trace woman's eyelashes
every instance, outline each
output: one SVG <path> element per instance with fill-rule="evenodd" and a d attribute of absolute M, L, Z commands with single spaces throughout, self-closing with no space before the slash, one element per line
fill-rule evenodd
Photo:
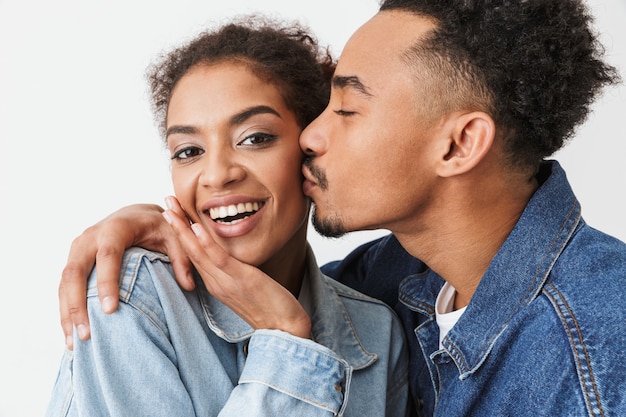
<path fill-rule="evenodd" d="M 244 139 L 237 143 L 238 146 L 250 147 L 254 146 L 255 147 L 260 147 L 267 146 L 277 139 L 277 135 L 266 133 L 259 132 L 246 136 Z"/>
<path fill-rule="evenodd" d="M 201 155 L 206 151 L 198 147 L 192 146 L 188 146 L 177 151 L 172 155 L 171 160 L 177 160 L 182 161 L 191 159 L 197 157 Z"/>
<path fill-rule="evenodd" d="M 261 148 L 269 146 L 279 137 L 275 134 L 263 133 L 258 132 L 249 135 L 240 141 L 236 143 L 237 146 L 249 148 L 252 147 Z M 174 152 L 170 159 L 183 162 L 188 162 L 200 156 L 205 153 L 205 150 L 196 146 L 186 146 Z"/>

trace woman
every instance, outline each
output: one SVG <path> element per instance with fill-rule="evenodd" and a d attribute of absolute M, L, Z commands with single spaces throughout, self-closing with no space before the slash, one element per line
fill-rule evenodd
<path fill-rule="evenodd" d="M 120 306 L 117 312 L 105 316 L 99 304 L 94 271 L 89 281 L 88 300 L 92 336 L 90 341 L 73 340 L 75 350 L 66 352 L 47 415 L 202 416 L 258 415 L 323 416 L 400 416 L 408 414 L 407 361 L 402 330 L 393 312 L 385 305 L 326 278 L 320 272 L 306 240 L 309 203 L 301 191 L 301 155 L 298 140 L 301 130 L 324 109 L 328 98 L 332 62 L 302 28 L 251 19 L 202 34 L 166 56 L 148 72 L 154 109 L 172 159 L 172 176 L 176 198 L 169 198 L 165 216 L 175 229 L 188 228 L 185 246 L 196 269 L 196 290 L 187 292 L 177 286 L 167 256 L 134 247 L 126 253 L 120 281 Z M 246 306 L 221 296 L 220 285 L 239 285 L 244 292 L 248 281 L 268 277 L 265 291 L 249 294 Z M 282 291 L 294 300 L 292 307 L 272 316 L 271 296 Z M 297 327 L 283 328 L 280 315 L 299 318 Z M 221 272 L 230 270 L 240 272 L 239 280 L 222 279 Z"/>

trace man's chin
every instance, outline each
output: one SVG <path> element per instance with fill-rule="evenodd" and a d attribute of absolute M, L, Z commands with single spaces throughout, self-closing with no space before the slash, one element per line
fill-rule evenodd
<path fill-rule="evenodd" d="M 342 221 L 338 217 L 326 218 L 322 218 L 318 214 L 314 207 L 312 218 L 312 222 L 313 226 L 317 233 L 325 237 L 332 238 L 338 238 L 346 234 L 347 231 L 343 225 Z"/>

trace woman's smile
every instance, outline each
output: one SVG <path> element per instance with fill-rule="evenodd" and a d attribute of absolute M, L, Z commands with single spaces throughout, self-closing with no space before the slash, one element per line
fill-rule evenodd
<path fill-rule="evenodd" d="M 227 238 L 232 238 L 244 236 L 252 232 L 263 219 L 266 200 L 254 200 L 247 197 L 237 196 L 225 199 L 231 202 L 219 202 L 213 201 L 204 205 L 200 212 L 203 214 L 203 224 L 218 237 Z"/>
<path fill-rule="evenodd" d="M 214 208 L 209 209 L 209 214 L 211 218 L 218 223 L 233 225 L 255 214 L 264 203 L 254 202 L 250 202 L 233 204 L 226 206 L 212 207 Z"/>

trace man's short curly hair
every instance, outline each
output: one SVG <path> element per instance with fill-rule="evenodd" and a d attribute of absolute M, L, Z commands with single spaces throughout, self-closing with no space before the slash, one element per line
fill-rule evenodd
<path fill-rule="evenodd" d="M 592 29 L 592 18 L 581 0 L 384 0 L 379 10 L 399 10 L 417 14 L 434 20 L 437 26 L 428 37 L 406 53 L 407 59 L 417 60 L 440 85 L 434 88 L 445 97 L 436 97 L 432 100 L 447 110 L 459 109 L 464 106 L 487 112 L 493 117 L 510 161 L 515 166 L 533 166 L 562 147 L 588 115 L 591 104 L 605 85 L 619 82 L 619 76 L 615 68 L 602 61 L 604 50 Z"/>
<path fill-rule="evenodd" d="M 268 17 L 249 15 L 236 18 L 214 30 L 209 30 L 200 34 L 187 43 L 162 56 L 148 68 L 147 76 L 150 88 L 153 111 L 161 133 L 165 138 L 165 129 L 167 110 L 172 91 L 178 81 L 195 65 L 210 65 L 225 62 L 239 62 L 248 66 L 259 77 L 274 85 L 280 90 L 288 108 L 293 111 L 300 126 L 304 128 L 323 111 L 328 102 L 330 91 L 330 80 L 334 71 L 335 63 L 327 48 L 321 48 L 315 38 L 304 26 L 297 22 L 282 22 Z"/>

